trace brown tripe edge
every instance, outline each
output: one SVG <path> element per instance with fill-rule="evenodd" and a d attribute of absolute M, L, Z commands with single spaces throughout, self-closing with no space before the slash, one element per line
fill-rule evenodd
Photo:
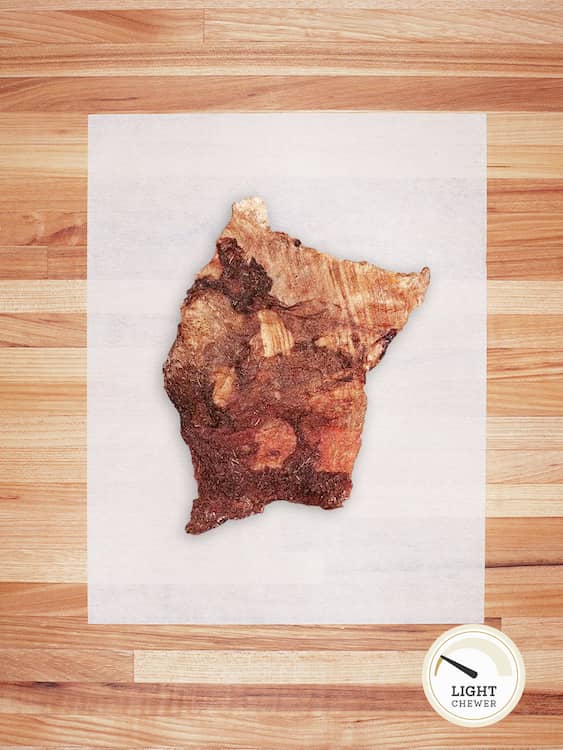
<path fill-rule="evenodd" d="M 366 262 L 340 260 L 303 245 L 298 239 L 270 228 L 265 203 L 253 196 L 234 204 L 231 219 L 217 242 L 215 255 L 197 276 L 182 305 L 177 335 L 164 366 L 165 389 L 180 415 L 182 437 L 190 448 L 200 496 L 194 500 L 187 533 L 198 534 L 231 520 L 262 512 L 266 504 L 280 500 L 332 509 L 341 507 L 352 491 L 351 474 L 360 445 L 366 404 L 364 389 L 366 373 L 380 361 L 397 332 L 403 328 L 411 311 L 423 301 L 430 279 L 429 268 L 410 274 L 389 272 Z"/>

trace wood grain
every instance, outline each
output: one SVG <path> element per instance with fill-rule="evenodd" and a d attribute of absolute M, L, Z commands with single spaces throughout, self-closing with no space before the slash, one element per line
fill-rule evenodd
<path fill-rule="evenodd" d="M 0 348 L 0 381 L 13 381 L 54 382 L 58 381 L 69 382 L 84 382 L 86 371 L 86 352 L 84 348 L 66 348 L 61 349 L 51 348 L 39 348 L 27 349 L 22 347 L 8 350 Z"/>
<path fill-rule="evenodd" d="M 508 247 L 512 250 L 527 250 L 529 254 L 536 254 L 542 250 L 553 251 L 555 264 L 554 270 L 558 276 L 563 272 L 563 259 L 555 253 L 560 249 L 563 238 L 560 233 L 557 214 L 541 214 L 537 216 L 530 214 L 513 214 L 493 214 L 488 226 L 488 240 L 491 248 Z"/>
<path fill-rule="evenodd" d="M 488 567 L 486 571 L 486 586 L 485 611 L 488 616 L 501 616 L 503 623 L 505 617 L 511 616 L 535 618 L 543 616 L 563 616 L 563 568 L 560 564 L 548 565 L 528 565 L 521 563 Z M 537 639 L 541 641 L 541 629 L 537 629 Z M 541 554 L 542 545 L 540 541 L 537 554 Z M 489 550 L 493 546 L 489 541 Z M 539 540 L 536 535 L 536 545 Z"/>
<path fill-rule="evenodd" d="M 559 0 L 448 0 L 438 5 L 430 0 L 290 0 L 282 9 L 269 0 L 43 0 L 0 0 L 0 748 L 144 747 L 221 748 L 349 748 L 561 748 L 563 744 L 563 468 L 563 12 Z M 420 690 L 419 669 L 424 650 L 447 626 L 106 626 L 87 623 L 85 433 L 87 181 L 87 114 L 99 112 L 265 111 L 310 109 L 485 111 L 488 115 L 488 340 L 487 513 L 485 610 L 491 624 L 506 631 L 522 649 L 528 672 L 527 690 L 513 715 L 492 727 L 474 732 L 448 724 L 433 713 Z"/>
<path fill-rule="evenodd" d="M 47 249 L 47 277 L 50 279 L 86 279 L 87 273 L 87 260 L 86 247 L 78 246 L 52 246 Z"/>
<path fill-rule="evenodd" d="M 545 650 L 549 649 L 560 650 L 563 646 L 563 618 L 559 617 L 540 617 L 536 618 L 508 617 L 503 620 L 503 628 L 508 635 L 519 643 L 524 648 L 532 650 L 537 642 L 537 635 L 538 629 L 541 629 L 542 637 L 542 644 Z"/>
<path fill-rule="evenodd" d="M 19 314 L 0 314 L 0 348 L 5 347 L 83 347 L 86 343 L 86 318 L 84 314 L 63 313 L 47 314 L 17 313 Z"/>
<path fill-rule="evenodd" d="M 555 566 L 563 564 L 563 518 L 535 518 L 531 520 L 527 518 L 491 518 L 487 520 L 486 562 L 488 567 L 507 567 L 525 565 L 548 566 Z"/>
<path fill-rule="evenodd" d="M 539 450 L 549 448 L 563 448 L 563 418 L 558 416 L 550 417 L 499 417 L 489 416 L 487 423 L 487 445 L 489 449 L 508 450 L 512 449 L 521 450 Z"/>
<path fill-rule="evenodd" d="M 73 144 L 81 143 L 87 147 L 87 119 L 80 115 L 51 115 L 47 113 L 34 112 L 23 114 L 4 113 L 0 110 L 0 143 L 15 148 L 21 145 L 33 145 L 50 144 L 55 142 Z M 12 47 L 14 52 L 20 47 Z"/>
<path fill-rule="evenodd" d="M 0 247 L 0 280 L 23 279 L 46 279 L 48 276 L 48 259 L 47 248 L 39 247 L 26 248 L 16 247 Z"/>
<path fill-rule="evenodd" d="M 185 9 L 187 0 L 100 0 L 95 3 L 97 9 L 115 9 L 117 5 L 122 9 L 142 9 L 151 10 L 156 7 Z M 275 8 L 279 4 L 272 0 L 244 0 L 240 3 L 235 0 L 192 0 L 189 6 L 197 8 Z M 93 4 L 92 0 L 27 0 L 26 10 L 78 10 L 91 9 Z M 286 9 L 318 8 L 336 10 L 346 7 L 353 9 L 362 7 L 362 3 L 357 0 L 290 0 L 283 5 Z M 399 9 L 408 11 L 420 8 L 435 7 L 435 0 L 373 0 L 369 7 Z M 445 4 L 452 9 L 463 10 L 469 8 L 482 9 L 484 0 L 448 0 Z M 560 6 L 558 0 L 535 0 L 532 7 L 538 11 L 559 10 Z M 530 0 L 513 0 L 509 7 L 514 11 L 530 9 Z M 17 0 L 0 0 L 0 10 L 21 10 Z M 488 0 L 487 6 L 493 9 L 506 10 L 507 5 L 506 0 Z"/>
<path fill-rule="evenodd" d="M 126 682 L 133 678 L 133 654 L 127 651 L 107 650 L 98 649 L 94 655 L 88 650 L 62 648 L 53 650 L 0 649 L 0 658 L 2 662 L 2 676 L 4 680 L 60 681 L 97 681 Z"/>
<path fill-rule="evenodd" d="M 24 281 L 12 281 L 8 282 L 0 281 L 0 313 L 77 313 L 85 311 L 86 299 L 86 291 L 84 283 L 68 280 L 41 280 L 36 282 Z"/>
<path fill-rule="evenodd" d="M 488 279 L 499 279 L 506 280 L 510 279 L 545 280 L 563 279 L 563 273 L 561 255 L 561 246 L 555 242 L 542 246 L 540 242 L 535 243 L 533 235 L 529 235 L 529 241 L 523 244 L 508 244 L 508 237 L 511 227 L 506 225 L 507 243 L 500 247 L 489 246 L 488 253 Z M 539 223 L 539 219 L 535 218 L 530 220 L 531 225 Z M 510 224 L 503 220 L 502 224 Z M 506 214 L 506 220 L 511 215 Z"/>
<path fill-rule="evenodd" d="M 90 43 L 139 42 L 180 42 L 187 44 L 203 41 L 203 11 L 186 9 L 168 10 L 152 9 L 148 12 L 143 10 L 97 11 L 0 11 L 0 44 L 5 45 Z M 536 23 L 545 35 L 549 34 L 550 24 L 539 19 Z M 556 26 L 556 19 L 550 26 Z"/>
<path fill-rule="evenodd" d="M 490 315 L 488 319 L 488 346 L 492 348 L 514 348 L 519 347 L 535 349 L 541 348 L 562 350 L 563 342 L 563 316 L 544 314 L 531 316 L 526 314 L 504 314 L 502 315 Z"/>
<path fill-rule="evenodd" d="M 16 382 L 4 381 L 0 384 L 0 397 L 3 401 L 5 414 L 25 414 L 37 417 L 41 416 L 58 415 L 85 416 L 86 412 L 86 384 L 82 382 L 78 383 L 57 381 L 46 383 L 41 383 L 21 381 Z M 9 471 L 9 463 L 3 469 Z"/>
<path fill-rule="evenodd" d="M 487 450 L 487 481 L 493 483 L 513 484 L 546 483 L 563 483 L 563 452 L 559 450 Z"/>
<path fill-rule="evenodd" d="M 487 517 L 558 517 L 563 516 L 563 486 L 558 484 L 539 484 L 517 485 L 488 484 L 487 489 Z"/>
<path fill-rule="evenodd" d="M 510 380 L 492 381 L 488 387 L 487 397 L 488 413 L 493 416 L 505 416 L 516 415 L 524 417 L 528 416 L 532 417 L 543 416 L 549 417 L 561 414 L 561 404 L 563 396 L 563 385 L 558 381 L 550 380 L 546 382 L 535 382 L 531 380 L 521 380 L 514 378 Z"/>
<path fill-rule="evenodd" d="M 504 315 L 515 314 L 535 315 L 540 314 L 563 314 L 563 282 L 555 281 L 512 281 L 508 280 L 503 282 L 495 281 L 489 281 L 487 285 L 488 299 L 488 315 L 500 314 Z M 563 256 L 560 261 L 563 272 Z"/>
<path fill-rule="evenodd" d="M 339 709 L 364 712 L 376 710 L 397 711 L 398 701 L 404 710 L 427 711 L 427 702 L 420 688 L 392 685 L 322 685 L 276 684 L 239 685 L 160 683 L 107 684 L 62 682 L 58 683 L 25 682 L 16 684 L 0 682 L 0 713 L 29 714 L 45 714 L 62 710 L 71 714 L 107 714 L 110 708 L 113 715 L 141 716 L 145 714 L 147 705 L 153 706 L 153 715 L 180 715 L 189 710 L 232 709 L 271 710 L 274 705 L 277 710 L 304 711 Z M 551 707 L 544 694 L 543 709 Z M 534 712 L 539 709 L 536 701 Z"/>
<path fill-rule="evenodd" d="M 335 709 L 324 711 L 249 710 L 234 709 L 184 712 L 179 716 L 147 714 L 143 717 L 54 713 L 45 716 L 7 713 L 0 714 L 0 734 L 7 744 L 45 746 L 53 745 L 68 746 L 70 742 L 81 746 L 144 747 L 158 748 L 176 746 L 201 750 L 223 750 L 227 747 L 239 750 L 248 750 L 250 736 L 254 747 L 294 750 L 305 747 L 326 750 L 347 745 L 367 750 L 374 747 L 410 749 L 419 744 L 421 736 L 428 739 L 432 748 L 475 747 L 484 750 L 497 750 L 501 747 L 519 748 L 542 747 L 555 747 L 563 730 L 563 718 L 559 716 L 530 716 L 514 715 L 499 725 L 481 729 L 477 737 L 469 737 L 465 728 L 448 725 L 429 709 L 421 712 L 404 711 L 399 714 L 372 711 L 365 714 Z"/>
<path fill-rule="evenodd" d="M 556 383 L 562 379 L 563 373 L 563 357 L 559 349 L 523 348 L 495 348 L 489 347 L 487 355 L 488 381 L 489 389 L 495 380 L 520 380 L 537 384 L 550 382 Z"/>
<path fill-rule="evenodd" d="M 424 655 L 420 652 L 407 651 L 395 652 L 390 651 L 330 652 L 260 651 L 188 651 L 161 650 L 157 651 L 134 651 L 134 682 L 160 682 L 167 680 L 171 682 L 230 684 L 418 684 Z"/>
<path fill-rule="evenodd" d="M 557 112 L 563 110 L 563 80 L 556 78 L 395 76 L 309 76 L 184 76 L 121 76 L 0 78 L 0 109 L 6 112 L 25 113 L 37 111 L 68 113 L 84 113 L 215 111 L 336 110 L 348 109 L 367 110 L 425 110 L 448 111 L 454 110 L 503 112 Z M 75 185 L 68 181 L 69 202 L 60 201 L 60 205 L 68 205 Z"/>
<path fill-rule="evenodd" d="M 492 217 L 496 213 L 531 213 L 537 215 L 545 213 L 556 213 L 563 208 L 563 180 L 545 178 L 525 179 L 509 178 L 503 171 L 503 175 L 497 178 L 488 177 L 488 216 Z M 508 248 L 497 249 L 497 253 L 492 255 L 500 263 L 503 258 L 502 253 L 508 252 Z M 530 266 L 533 271 L 533 257 L 530 257 Z M 545 278 L 551 278 L 547 268 Z M 488 116 L 488 122 L 493 121 L 493 116 Z M 524 278 L 535 278 L 532 275 Z"/>
<path fill-rule="evenodd" d="M 409 12 L 380 9 L 341 9 L 328 12 L 322 9 L 298 9 L 289 14 L 284 9 L 208 9 L 205 14 L 205 40 L 211 43 L 236 42 L 240 43 L 282 41 L 297 43 L 316 41 L 327 43 L 345 40 L 349 43 L 367 39 L 381 41 L 421 41 L 425 40 L 467 42 L 484 42 L 493 44 L 546 42 L 559 43 L 563 36 L 563 12 L 523 12 L 508 15 L 501 11 L 473 10 L 421 9 Z"/>
<path fill-rule="evenodd" d="M 0 212 L 0 246 L 39 246 L 43 248 L 52 246 L 61 247 L 84 246 L 86 241 L 86 213 L 59 211 L 50 211 L 41 209 L 24 212 L 19 211 Z M 18 126 L 17 121 L 14 126 Z"/>
<path fill-rule="evenodd" d="M 84 617 L 72 617 L 30 618 L 7 616 L 0 618 L 0 634 L 3 648 L 74 648 L 132 650 L 205 650 L 286 651 L 290 643 L 292 651 L 425 651 L 442 631 L 442 626 L 430 625 L 351 625 L 346 627 L 325 625 L 246 626 L 224 625 L 88 625 Z M 490 618 L 489 625 L 498 626 L 500 622 Z"/>
<path fill-rule="evenodd" d="M 480 78 L 496 77 L 521 78 L 561 78 L 563 74 L 562 44 L 547 45 L 542 43 L 493 45 L 480 42 L 460 44 L 456 42 L 428 41 L 405 42 L 401 41 L 332 41 L 328 44 L 311 39 L 304 46 L 292 42 L 244 42 L 192 43 L 188 46 L 181 42 L 133 42 L 5 45 L 0 47 L 0 66 L 3 77 L 80 76 L 129 76 L 217 75 L 226 76 L 249 75 L 349 75 L 456 76 Z"/>
<path fill-rule="evenodd" d="M 16 612 L 25 617 L 37 617 L 42 619 L 48 616 L 64 617 L 81 615 L 87 617 L 87 593 L 85 584 L 63 583 L 50 583 L 43 581 L 37 583 L 23 582 L 4 582 L 0 583 L 0 611 L 5 612 Z"/>

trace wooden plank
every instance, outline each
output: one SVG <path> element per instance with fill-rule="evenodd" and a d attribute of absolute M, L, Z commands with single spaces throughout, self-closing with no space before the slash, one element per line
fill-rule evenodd
<path fill-rule="evenodd" d="M 13 542 L 2 546 L 0 550 L 0 563 L 3 569 L 3 579 L 5 583 L 10 582 L 19 583 L 23 581 L 29 583 L 35 581 L 41 583 L 48 582 L 52 585 L 66 584 L 72 582 L 82 583 L 87 577 L 87 567 L 85 551 L 86 545 L 86 539 L 85 530 L 80 539 L 74 537 L 72 529 L 68 532 L 70 537 L 69 541 L 63 545 L 57 545 L 54 540 L 60 535 L 60 528 L 50 524 L 46 531 L 52 534 L 54 539 L 50 542 L 37 544 L 29 541 L 33 536 L 33 531 L 29 530 L 27 537 L 23 540 L 17 535 L 12 535 Z M 34 528 L 37 535 L 38 524 Z"/>
<path fill-rule="evenodd" d="M 0 485 L 0 498 L 3 504 L 0 511 L 7 510 L 13 503 L 17 511 L 18 504 L 30 508 L 35 512 L 39 511 L 38 507 L 41 502 L 45 507 L 47 513 L 49 508 L 64 510 L 68 512 L 79 513 L 84 517 L 86 512 L 85 500 L 86 494 L 86 484 L 44 483 L 33 483 L 26 484 L 8 483 Z"/>
<path fill-rule="evenodd" d="M 559 78 L 563 75 L 563 44 L 510 44 L 466 43 L 426 41 L 408 42 L 371 41 L 356 40 L 352 45 L 347 41 L 332 41 L 328 44 L 311 40 L 305 43 L 285 42 L 251 42 L 191 43 L 188 49 L 185 44 L 176 42 L 82 43 L 0 46 L 0 66 L 3 77 L 90 76 L 219 75 L 223 76 L 258 75 L 343 75 L 460 76 L 464 77 Z"/>
<path fill-rule="evenodd" d="M 60 381 L 84 382 L 86 377 L 86 350 L 82 348 L 66 348 L 61 349 L 51 348 L 19 349 L 14 348 L 10 349 L 0 349 L 0 381 L 32 381 L 36 383 L 44 382 L 49 383 Z"/>
<path fill-rule="evenodd" d="M 555 484 L 543 484 L 515 485 L 487 484 L 487 517 L 563 517 L 563 485 Z"/>
<path fill-rule="evenodd" d="M 47 248 L 37 247 L 28 248 L 16 247 L 0 247 L 0 280 L 27 279 L 43 279 L 47 278 Z"/>
<path fill-rule="evenodd" d="M 71 583 L 60 583 L 56 584 L 45 582 L 32 583 L 20 582 L 0 582 L 0 611 L 25 616 L 42 618 L 52 616 L 60 617 L 69 616 L 87 616 L 87 592 L 85 584 Z"/>
<path fill-rule="evenodd" d="M 36 281 L 0 281 L 0 313 L 81 313 L 86 311 L 86 286 L 83 281 L 75 280 L 40 280 Z"/>
<path fill-rule="evenodd" d="M 529 79 L 513 77 L 474 78 L 470 77 L 324 76 L 189 76 L 105 76 L 80 77 L 0 78 L 0 108 L 5 112 L 82 113 L 220 111 L 268 111 L 312 109 L 325 110 L 355 109 L 360 110 L 438 110 L 545 112 L 563 110 L 563 80 L 549 77 Z M 81 183 L 69 181 L 61 206 L 68 206 Z"/>
<path fill-rule="evenodd" d="M 96 9 L 112 10 L 116 8 L 117 0 L 26 0 L 26 10 L 90 10 L 94 2 Z M 271 7 L 276 8 L 280 5 L 273 0 L 190 0 L 189 6 L 195 8 L 266 8 Z M 283 6 L 289 9 L 322 8 L 339 10 L 343 7 L 366 7 L 358 0 L 287 0 Z M 185 8 L 188 0 L 119 0 L 119 8 L 124 9 Z M 435 0 L 372 0 L 369 7 L 373 8 L 413 10 L 436 7 Z M 488 0 L 487 8 L 514 11 L 519 9 L 530 10 L 530 0 L 512 0 L 509 5 L 506 0 Z M 483 0 L 446 0 L 442 4 L 449 9 L 465 10 L 471 8 L 479 9 L 483 7 Z M 561 10 L 559 0 L 534 0 L 534 8 L 539 11 L 550 10 Z M 16 0 L 0 0 L 0 9 L 11 10 L 21 10 L 21 4 Z"/>
<path fill-rule="evenodd" d="M 487 411 L 489 416 L 502 417 L 509 417 L 515 415 L 519 417 L 553 417 L 561 415 L 563 410 L 563 381 L 550 380 L 535 382 L 531 380 L 521 380 L 515 378 L 508 380 L 494 380 L 489 382 L 487 386 Z"/>
<path fill-rule="evenodd" d="M 42 173 L 33 166 L 28 174 L 22 174 L 17 170 L 13 170 L 10 177 L 0 182 L 0 213 L 33 212 L 37 209 L 44 209 L 55 212 L 62 210 L 77 212 L 86 212 L 87 204 L 87 187 L 86 174 L 80 175 L 61 175 L 54 173 Z"/>
<path fill-rule="evenodd" d="M 526 687 L 530 689 L 560 692 L 561 686 L 561 673 L 563 669 L 563 649 L 545 648 L 539 632 L 538 640 L 534 646 L 530 648 L 522 644 L 518 644 L 523 656 L 526 669 Z"/>
<path fill-rule="evenodd" d="M 558 276 L 563 271 L 563 252 L 560 247 L 563 240 L 563 231 L 560 213 L 549 214 L 545 213 L 537 215 L 526 213 L 520 214 L 516 213 L 504 214 L 492 213 L 488 219 L 488 246 L 495 248 L 519 248 L 538 251 L 538 250 L 559 248 L 559 257 Z"/>
<path fill-rule="evenodd" d="M 556 448 L 563 448 L 563 416 L 557 417 L 499 417 L 489 416 L 487 420 L 487 448 L 492 449 L 500 449 L 504 450 L 511 449 L 526 450 Z M 563 400 L 560 408 L 563 413 Z"/>
<path fill-rule="evenodd" d="M 58 174 L 62 177 L 84 173 L 87 168 L 87 150 L 84 143 L 55 143 L 23 144 L 19 147 L 4 148 L 0 153 L 0 166 L 3 171 L 3 177 L 7 179 L 13 177 L 19 180 L 37 176 L 46 173 Z"/>
<path fill-rule="evenodd" d="M 87 161 L 87 150 L 83 144 L 53 144 L 22 145 L 18 148 L 4 148 L 0 150 L 0 169 L 2 173 L 2 180 L 0 184 L 0 208 L 4 211 L 13 208 L 20 210 L 25 207 L 54 207 L 54 203 L 67 209 L 84 207 Z"/>
<path fill-rule="evenodd" d="M 81 415 L 50 415 L 20 414 L 9 413 L 0 415 L 0 449 L 5 448 L 47 449 L 52 448 L 59 450 L 79 447 L 86 448 L 86 417 Z"/>
<path fill-rule="evenodd" d="M 559 179 L 563 176 L 563 118 L 561 113 L 542 114 L 536 117 L 529 114 L 519 115 L 505 113 L 489 115 L 488 120 L 488 178 L 504 178 L 541 180 L 546 178 Z M 517 234 L 526 233 L 526 227 L 522 226 L 524 219 L 520 218 L 513 229 Z M 533 235 L 537 241 L 544 239 L 536 227 Z M 542 224 L 549 237 L 549 224 L 545 219 Z M 489 232 L 489 239 L 495 239 L 495 233 Z M 533 223 L 533 215 L 526 220 Z M 551 223 L 552 228 L 556 228 L 556 224 Z"/>
<path fill-rule="evenodd" d="M 86 343 L 86 316 L 82 314 L 62 314 L 0 314 L 0 347 L 52 347 L 56 348 L 65 347 L 84 347 Z"/>
<path fill-rule="evenodd" d="M 529 243 L 521 245 L 517 244 L 513 246 L 505 245 L 489 246 L 487 252 L 487 274 L 489 279 L 534 280 L 556 280 L 563 279 L 563 267 L 561 246 L 555 244 L 549 245 L 535 244 L 532 237 Z M 512 214 L 505 214 L 506 219 Z M 537 217 L 530 222 L 537 221 Z"/>
<path fill-rule="evenodd" d="M 508 617 L 503 619 L 502 630 L 517 643 L 520 648 L 532 650 L 538 648 L 538 642 L 547 653 L 552 649 L 557 650 L 563 650 L 563 617 Z"/>
<path fill-rule="evenodd" d="M 0 657 L 2 665 L 2 677 L 4 681 L 19 680 L 33 680 L 58 682 L 62 681 L 95 682 L 103 681 L 120 682 L 131 681 L 133 674 L 133 653 L 124 651 L 98 649 L 95 653 L 84 649 L 29 649 L 0 649 Z"/>
<path fill-rule="evenodd" d="M 487 568 L 485 579 L 485 612 L 487 616 L 495 617 L 520 617 L 563 616 L 563 566 L 559 565 L 548 566 L 519 564 L 508 567 Z M 493 522 L 489 519 L 488 526 Z"/>
<path fill-rule="evenodd" d="M 547 179 L 519 179 L 509 178 L 504 173 L 498 178 L 489 177 L 487 182 L 488 200 L 488 217 L 495 213 L 524 213 L 528 212 L 535 215 L 546 213 L 556 213 L 563 210 L 563 180 Z"/>
<path fill-rule="evenodd" d="M 425 712 L 405 711 L 398 715 L 372 711 L 359 716 L 356 712 L 333 709 L 325 711 L 295 711 L 229 710 L 187 711 L 178 716 L 158 716 L 147 714 L 142 717 L 54 713 L 40 716 L 9 713 L 0 714 L 0 732 L 5 744 L 54 745 L 73 746 L 150 747 L 155 750 L 164 746 L 212 750 L 260 750 L 265 747 L 287 750 L 308 747 L 317 750 L 331 750 L 336 745 L 366 750 L 373 748 L 410 750 L 414 747 L 451 748 L 455 746 L 485 750 L 497 750 L 502 746 L 513 748 L 554 747 L 553 742 L 563 735 L 563 716 L 513 716 L 496 725 L 481 729 L 471 736 L 465 728 L 447 723 L 428 707 Z"/>
<path fill-rule="evenodd" d="M 487 307 L 489 315 L 501 314 L 505 315 L 520 314 L 532 315 L 545 314 L 563 314 L 563 282 L 559 281 L 487 281 Z M 563 249 L 560 253 L 560 270 L 563 275 Z"/>
<path fill-rule="evenodd" d="M 510 348 L 496 349 L 489 346 L 487 356 L 489 388 L 491 381 L 513 379 L 531 381 L 535 383 L 544 383 L 550 381 L 560 381 L 563 377 L 563 356 L 559 350 Z"/>
<path fill-rule="evenodd" d="M 525 315 L 488 315 L 488 348 L 510 348 L 563 349 L 563 317 L 556 315 L 537 315 L 531 316 Z"/>
<path fill-rule="evenodd" d="M 513 711 L 517 715 L 525 714 L 528 715 L 552 715 L 559 716 L 563 714 L 563 696 L 559 693 L 554 693 L 540 690 L 527 689 Z"/>
<path fill-rule="evenodd" d="M 559 144 L 550 146 L 540 145 L 494 145 L 488 147 L 488 166 L 487 173 L 490 178 L 536 179 L 561 179 L 563 175 L 563 145 Z"/>
<path fill-rule="evenodd" d="M 490 567 L 497 567 L 531 565 L 542 566 L 563 565 L 563 518 L 490 518 L 487 522 L 486 565 Z M 499 612 L 495 616 L 502 616 Z"/>
<path fill-rule="evenodd" d="M 65 485 L 58 481 L 48 484 L 36 482 L 32 485 L 11 483 L 0 485 L 0 535 L 4 541 L 0 548 L 0 564 L 4 581 L 84 581 L 86 577 L 86 509 L 84 484 Z M 5 464 L 4 473 L 10 472 L 10 464 Z"/>
<path fill-rule="evenodd" d="M 339 710 L 367 711 L 372 710 L 396 711 L 399 704 L 403 710 L 427 711 L 428 705 L 422 690 L 408 686 L 380 685 L 234 685 L 133 683 L 105 684 L 62 682 L 55 684 L 17 682 L 17 684 L 0 683 L 0 713 L 33 714 L 45 714 L 64 711 L 69 714 L 107 714 L 110 708 L 112 715 L 142 716 L 147 714 L 147 705 L 153 707 L 150 713 L 171 716 L 177 716 L 194 709 L 292 710 L 297 711 L 325 710 L 338 706 Z"/>
<path fill-rule="evenodd" d="M 135 649 L 162 650 L 172 649 L 222 650 L 309 651 L 396 651 L 400 650 L 425 651 L 444 629 L 443 625 L 350 625 L 342 626 L 320 625 L 303 626 L 295 625 L 109 625 L 86 624 L 84 618 L 74 617 L 34 618 L 2 616 L 0 620 L 0 640 L 3 648 L 43 648 L 78 647 L 92 649 L 104 648 L 128 650 Z M 500 626 L 500 620 L 490 622 Z"/>
<path fill-rule="evenodd" d="M 351 44 L 358 40 L 391 41 L 426 41 L 483 42 L 493 44 L 524 43 L 559 43 L 563 36 L 563 15 L 560 11 L 507 13 L 488 10 L 473 10 L 421 9 L 414 13 L 377 9 L 343 9 L 339 10 L 301 9 L 289 13 L 284 9 L 223 9 L 209 8 L 205 15 L 205 39 L 212 44 L 284 41 L 299 44 L 311 40 L 328 43 L 345 40 Z"/>
<path fill-rule="evenodd" d="M 72 144 L 87 144 L 87 116 L 72 114 L 50 114 L 38 112 L 21 114 L 0 112 L 0 144 L 12 148 L 17 148 L 24 145 Z M 12 216 L 12 221 L 18 225 L 18 217 Z M 20 47 L 12 47 L 15 54 Z"/>
<path fill-rule="evenodd" d="M 37 210 L 22 211 L 17 210 L 8 212 L 0 212 L 0 246 L 52 246 L 61 247 L 84 246 L 86 242 L 86 212 Z"/>
<path fill-rule="evenodd" d="M 39 383 L 20 381 L 12 382 L 4 381 L 0 383 L 0 401 L 2 401 L 5 414 L 19 415 L 52 416 L 68 415 L 76 417 L 86 414 L 86 382 L 68 382 Z"/>
<path fill-rule="evenodd" d="M 60 481 L 74 483 L 84 482 L 86 478 L 86 449 L 81 447 L 45 448 L 2 447 L 3 460 L 0 466 L 0 482 L 55 482 Z"/>
<path fill-rule="evenodd" d="M 0 44 L 6 45 L 23 44 L 66 44 L 76 42 L 83 44 L 95 43 L 132 42 L 181 42 L 185 44 L 197 43 L 203 41 L 203 11 L 199 9 L 183 9 L 171 10 L 129 10 L 97 11 L 93 10 L 77 11 L 0 11 Z"/>
<path fill-rule="evenodd" d="M 28 544 L 30 529 L 25 539 L 15 538 L 14 544 L 4 545 L 0 551 L 0 563 L 3 569 L 2 575 L 5 583 L 37 582 L 42 584 L 47 581 L 50 585 L 65 584 L 72 582 L 81 583 L 86 580 L 86 534 L 81 541 L 74 544 L 58 545 L 48 542 L 39 544 Z M 60 526 L 58 529 L 50 528 L 51 533 L 60 535 Z M 37 534 L 37 524 L 34 530 Z"/>
<path fill-rule="evenodd" d="M 489 115 L 487 119 L 487 134 L 488 146 L 506 146 L 535 145 L 544 146 L 563 145 L 563 112 L 546 114 L 516 114 L 512 113 L 494 114 Z"/>
<path fill-rule="evenodd" d="M 487 450 L 487 482 L 492 483 L 516 484 L 545 483 L 563 483 L 563 450 Z"/>
<path fill-rule="evenodd" d="M 87 273 L 87 254 L 86 247 L 82 246 L 55 246 L 47 248 L 47 275 L 49 279 L 86 279 Z"/>

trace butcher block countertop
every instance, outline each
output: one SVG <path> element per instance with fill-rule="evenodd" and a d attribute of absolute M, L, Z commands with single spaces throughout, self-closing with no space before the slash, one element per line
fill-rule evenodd
<path fill-rule="evenodd" d="M 558 0 L 375 0 L 368 11 L 355 2 L 291 0 L 294 7 L 281 10 L 270 0 L 193 0 L 0 0 L 0 747 L 282 748 L 562 748 L 563 742 L 563 8 Z M 494 727 L 472 730 L 450 725 L 431 710 L 420 687 L 423 653 L 445 626 L 88 626 L 87 622 L 86 557 L 85 301 L 88 113 L 295 110 L 300 109 L 479 111 L 488 112 L 488 413 L 486 617 L 514 639 L 523 652 L 529 680 L 516 712 Z"/>

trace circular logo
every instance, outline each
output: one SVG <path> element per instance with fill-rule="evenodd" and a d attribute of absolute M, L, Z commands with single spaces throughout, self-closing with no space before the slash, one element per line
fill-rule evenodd
<path fill-rule="evenodd" d="M 484 726 L 496 723 L 509 714 L 517 704 L 523 692 L 525 681 L 525 667 L 517 646 L 503 633 L 486 625 L 465 625 L 448 630 L 437 639 L 426 654 L 423 667 L 423 685 L 426 696 L 433 708 L 448 721 L 463 726 Z"/>

